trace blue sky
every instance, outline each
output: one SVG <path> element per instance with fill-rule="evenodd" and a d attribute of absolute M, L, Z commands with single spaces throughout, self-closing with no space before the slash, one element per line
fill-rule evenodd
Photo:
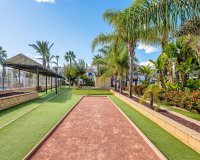
<path fill-rule="evenodd" d="M 36 58 L 38 56 L 32 48 L 27 45 L 33 43 L 34 43 L 38 40 L 48 41 L 55 44 L 54 45 L 51 53 L 60 56 L 60 64 L 66 63 L 65 62 L 63 57 L 66 51 L 73 50 L 79 59 L 84 59 L 89 64 L 90 64 L 95 53 L 91 53 L 91 41 L 101 32 L 105 32 L 109 33 L 113 29 L 103 20 L 102 15 L 106 9 L 122 9 L 129 6 L 133 0 L 0 0 L 0 18 L 1 22 L 0 29 L 0 44 L 7 52 L 9 57 L 21 53 L 25 54 L 32 58 Z M 149 59 L 156 59 L 160 52 L 160 48 L 155 48 L 151 46 L 146 46 L 142 44 L 138 44 L 136 54 L 140 62 L 145 62 Z M 45 4 L 39 1 L 48 1 L 52 3 L 45 2 Z"/>

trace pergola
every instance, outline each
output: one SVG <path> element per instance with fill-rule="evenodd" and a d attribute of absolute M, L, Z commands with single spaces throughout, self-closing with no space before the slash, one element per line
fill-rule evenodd
<path fill-rule="evenodd" d="M 47 91 L 47 76 L 51 77 L 51 90 L 52 88 L 52 77 L 55 77 L 56 84 L 55 82 L 56 94 L 57 92 L 57 78 L 64 79 L 65 79 L 64 77 L 58 74 L 54 71 L 48 68 L 43 66 L 39 63 L 26 56 L 22 54 L 19 54 L 15 56 L 10 58 L 5 61 L 4 67 L 10 67 L 19 70 L 19 76 L 20 76 L 20 72 L 21 70 L 24 71 L 32 73 L 36 73 L 37 75 L 37 91 L 39 91 L 40 82 L 39 77 L 40 74 L 44 76 L 46 76 L 46 93 Z M 3 88 L 4 86 L 4 81 L 3 83 Z M 20 81 L 20 77 L 19 77 L 19 81 Z"/>

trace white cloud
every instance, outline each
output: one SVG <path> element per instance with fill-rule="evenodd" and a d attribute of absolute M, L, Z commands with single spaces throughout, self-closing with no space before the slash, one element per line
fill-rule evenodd
<path fill-rule="evenodd" d="M 34 1 L 41 3 L 39 2 L 48 3 L 55 3 L 55 0 L 36 0 Z"/>
<path fill-rule="evenodd" d="M 149 45 L 142 44 L 138 44 L 140 45 L 136 48 L 140 50 L 145 50 L 145 53 L 148 54 L 155 52 L 159 51 L 158 50 L 158 48 L 153 47 Z"/>
<path fill-rule="evenodd" d="M 149 66 L 154 66 L 151 62 L 147 61 L 145 62 L 141 62 L 138 64 L 144 66 L 151 65 Z"/>

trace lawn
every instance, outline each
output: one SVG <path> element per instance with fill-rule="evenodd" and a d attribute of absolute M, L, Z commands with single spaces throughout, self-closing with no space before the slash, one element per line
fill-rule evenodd
<path fill-rule="evenodd" d="M 120 108 L 140 129 L 157 147 L 168 159 L 173 160 L 200 160 L 199 154 L 194 151 L 165 131 L 153 122 L 147 118 L 142 115 L 131 107 L 114 96 L 110 92 L 106 90 L 91 89 L 85 88 L 80 89 L 62 89 L 63 93 L 56 97 L 34 110 L 5 127 L 0 130 L 0 159 L 5 160 L 19 160 L 23 158 L 51 129 L 71 108 L 81 97 L 81 95 L 108 95 Z M 45 93 L 40 93 L 40 98 L 37 99 L 0 112 L 0 121 L 2 125 L 10 121 L 14 117 L 16 117 L 20 115 L 55 95 L 54 91 L 47 94 Z"/>
<path fill-rule="evenodd" d="M 14 107 L 13 107 L 0 111 L 0 128 L 6 124 L 17 118 L 23 114 L 38 106 L 39 105 L 52 97 L 55 96 L 55 91 L 52 91 L 52 93 L 49 89 L 49 91 L 46 95 L 46 92 L 40 92 L 39 94 L 39 98 L 26 102 L 22 104 L 17 105 Z M 62 91 L 63 90 L 58 90 L 58 93 Z"/>
<path fill-rule="evenodd" d="M 60 95 L 56 97 L 44 104 L 40 107 L 36 109 L 22 117 L 5 127 L 0 130 L 0 155 L 1 155 L 0 159 L 5 160 L 19 160 L 23 158 L 48 132 L 71 108 L 79 100 L 81 96 L 77 95 L 75 95 L 71 96 L 71 90 L 67 89 L 64 89 L 64 92 Z M 14 109 L 16 107 L 13 107 L 13 111 Z"/>
<path fill-rule="evenodd" d="M 119 107 L 130 119 L 155 145 L 169 160 L 200 160 L 200 155 L 196 152 L 187 146 L 170 134 L 161 128 L 152 121 L 145 117 L 137 111 L 127 104 L 120 100 L 114 96 L 111 95 L 110 97 L 114 103 L 116 103 Z"/>
<path fill-rule="evenodd" d="M 78 89 L 73 89 L 72 92 L 73 94 L 78 95 L 111 95 L 111 92 L 108 90 L 94 89 L 85 88 L 82 88 Z"/>

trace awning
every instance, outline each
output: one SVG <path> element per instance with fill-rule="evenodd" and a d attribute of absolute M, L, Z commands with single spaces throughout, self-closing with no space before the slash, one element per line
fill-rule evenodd
<path fill-rule="evenodd" d="M 48 76 L 60 78 L 64 78 L 64 77 L 58 74 L 54 71 L 48 68 L 43 66 L 39 63 L 26 56 L 22 54 L 19 54 L 6 60 L 4 66 L 10 67 L 16 69 L 23 70 L 21 71 L 26 71 L 32 73 L 37 73 L 37 69 L 39 73 L 40 74 L 41 74 L 45 76 L 47 75 Z"/>

